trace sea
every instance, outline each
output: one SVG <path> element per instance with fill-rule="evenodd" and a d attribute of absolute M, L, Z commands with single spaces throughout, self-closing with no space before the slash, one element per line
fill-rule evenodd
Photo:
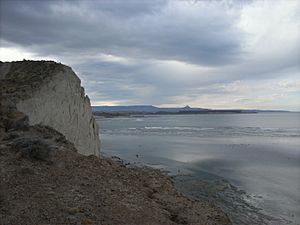
<path fill-rule="evenodd" d="M 183 115 L 155 115 L 129 116 L 108 118 L 104 117 L 95 117 L 100 128 L 101 150 L 106 157 L 119 157 L 132 166 L 147 166 L 162 170 L 172 176 L 177 189 L 189 197 L 207 201 L 216 206 L 222 208 L 236 225 L 253 225 L 260 224 L 283 225 L 290 224 L 295 225 L 300 224 L 300 113 L 266 113 L 232 114 L 205 114 Z"/>

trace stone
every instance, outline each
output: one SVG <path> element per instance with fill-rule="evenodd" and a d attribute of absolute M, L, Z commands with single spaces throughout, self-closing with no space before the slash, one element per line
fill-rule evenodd
<path fill-rule="evenodd" d="M 51 146 L 50 146 L 41 139 L 27 138 L 20 138 L 12 145 L 12 149 L 13 149 L 19 152 L 22 157 L 39 160 L 45 161 L 49 161 L 50 155 L 51 150 L 52 150 Z"/>

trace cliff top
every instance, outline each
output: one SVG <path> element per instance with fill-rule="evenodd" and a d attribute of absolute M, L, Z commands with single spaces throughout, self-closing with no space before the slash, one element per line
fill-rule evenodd
<path fill-rule="evenodd" d="M 0 78 L 1 82 L 0 87 L 2 97 L 4 96 L 14 101 L 20 99 L 25 99 L 29 97 L 29 94 L 33 92 L 40 87 L 49 80 L 56 74 L 63 71 L 65 66 L 59 63 L 52 61 L 34 61 L 22 60 L 24 61 L 6 62 L 0 62 Z"/>

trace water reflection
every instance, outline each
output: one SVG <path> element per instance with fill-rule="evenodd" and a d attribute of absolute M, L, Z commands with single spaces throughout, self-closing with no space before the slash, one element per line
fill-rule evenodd
<path fill-rule="evenodd" d="M 251 116 L 244 118 L 239 114 L 235 119 L 233 114 L 223 119 L 221 115 L 212 119 L 200 117 L 182 116 L 178 122 L 178 117 L 174 118 L 168 116 L 153 118 L 144 117 L 142 121 L 137 121 L 131 118 L 127 119 L 101 119 L 102 135 L 102 151 L 110 155 L 116 155 L 133 163 L 147 165 L 168 170 L 174 175 L 177 187 L 191 196 L 213 200 L 231 215 L 236 224 L 296 224 L 300 217 L 299 213 L 300 197 L 300 156 L 299 152 L 300 140 L 293 135 L 298 134 L 300 129 L 297 128 L 298 116 L 295 121 L 283 122 L 284 118 L 273 118 L 272 126 L 264 114 L 264 119 Z M 239 127 L 235 130 L 243 130 L 246 136 L 239 133 L 229 133 L 224 129 L 230 120 L 230 127 Z M 218 135 L 212 133 L 199 136 L 199 132 L 203 132 L 203 128 L 214 128 Z M 266 130 L 268 125 L 275 134 L 268 132 L 262 135 L 261 130 Z M 246 129 L 251 123 L 258 127 L 262 125 L 260 129 Z M 150 131 L 145 132 L 145 127 L 151 127 Z M 224 127 L 220 130 L 216 130 L 217 127 Z M 161 129 L 156 127 L 164 127 L 168 129 Z M 254 131 L 254 135 L 247 135 Z M 174 129 L 170 129 L 173 123 Z M 254 121 L 249 121 L 250 117 Z"/>

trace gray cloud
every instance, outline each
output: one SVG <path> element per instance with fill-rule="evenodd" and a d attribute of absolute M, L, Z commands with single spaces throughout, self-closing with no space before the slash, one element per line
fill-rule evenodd
<path fill-rule="evenodd" d="M 106 1 L 100 3 L 92 1 L 77 2 L 61 1 L 48 1 L 47 3 L 35 1 L 2 1 L 2 9 L 1 38 L 25 46 L 30 46 L 38 52 L 56 54 L 64 51 L 77 53 L 81 51 L 99 51 L 127 57 L 165 59 L 172 59 L 197 64 L 226 64 L 237 60 L 240 54 L 240 40 L 241 36 L 234 26 L 233 19 L 219 7 L 213 8 L 213 12 L 205 8 L 199 8 L 199 10 L 185 11 L 177 4 L 172 4 L 162 1 L 131 1 L 127 2 L 115 1 L 110 2 Z"/>
<path fill-rule="evenodd" d="M 290 83 L 299 81 L 296 75 L 299 71 L 299 33 L 296 29 L 298 21 L 297 17 L 300 7 L 292 1 L 288 4 L 278 1 L 281 6 L 281 11 L 271 8 L 272 4 L 263 7 L 260 1 L 244 1 L 238 5 L 222 1 L 198 1 L 193 4 L 188 1 L 149 0 L 139 1 L 135 0 L 127 1 L 61 1 L 57 0 L 41 1 L 14 1 L 2 0 L 0 4 L 0 47 L 16 49 L 34 54 L 36 58 L 50 57 L 72 66 L 79 75 L 92 102 L 124 104 L 194 104 L 200 106 L 206 101 L 208 105 L 212 105 L 218 107 L 234 107 L 235 103 L 248 103 L 250 107 L 255 107 L 255 103 L 267 101 L 270 106 L 275 105 L 274 97 L 288 93 L 287 89 L 276 89 L 276 82 L 284 82 L 287 76 Z M 300 96 L 299 86 L 291 93 L 281 102 L 289 102 L 288 98 L 294 99 Z M 293 100 L 289 106 L 284 105 L 281 107 L 300 108 Z M 265 98 L 253 94 L 253 92 L 272 97 Z M 265 90 L 249 88 L 251 86 L 256 86 Z M 266 88 L 262 88 L 261 82 L 266 82 Z M 287 19 L 281 20 L 282 14 Z"/>

